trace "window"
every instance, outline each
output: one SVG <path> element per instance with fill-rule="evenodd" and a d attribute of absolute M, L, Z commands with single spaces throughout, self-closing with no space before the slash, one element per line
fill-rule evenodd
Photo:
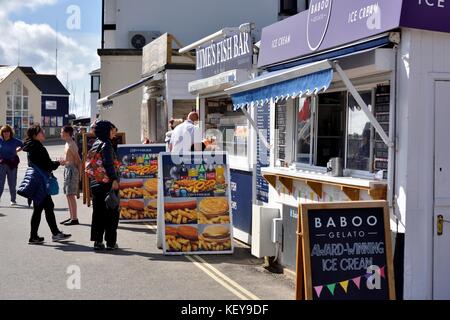
<path fill-rule="evenodd" d="M 326 167 L 329 160 L 336 157 L 344 158 L 344 142 L 346 102 L 346 92 L 338 92 L 334 93 L 327 93 L 319 95 L 318 110 L 318 120 L 317 129 L 318 133 L 317 142 L 317 154 L 316 165 L 322 167 Z"/>
<path fill-rule="evenodd" d="M 46 107 L 44 108 L 47 110 L 57 110 L 57 101 L 46 101 L 45 104 Z"/>
<path fill-rule="evenodd" d="M 297 0 L 280 0 L 280 15 L 294 15 L 298 13 L 297 2 Z"/>
<path fill-rule="evenodd" d="M 29 91 L 18 78 L 7 91 L 6 100 L 6 120 L 7 124 L 13 127 L 18 137 L 21 138 L 24 131 L 28 128 L 29 124 L 28 118 L 29 100 Z"/>
<path fill-rule="evenodd" d="M 12 110 L 13 104 L 12 100 L 12 96 L 8 95 L 7 98 L 7 110 Z"/>
<path fill-rule="evenodd" d="M 178 119 L 185 120 L 190 112 L 195 111 L 196 101 L 194 100 L 174 100 L 173 103 L 173 107 L 172 118 L 174 119 Z"/>
<path fill-rule="evenodd" d="M 348 119 L 347 142 L 347 169 L 366 171 L 373 171 L 372 165 L 373 149 L 373 145 L 371 145 L 373 134 L 372 127 L 368 118 L 365 113 L 361 110 L 356 101 L 351 94 L 348 94 Z M 372 91 L 366 91 L 364 92 L 360 92 L 361 96 L 372 112 Z"/>
<path fill-rule="evenodd" d="M 313 131 L 312 102 L 312 98 L 309 97 L 307 98 L 298 99 L 296 105 L 298 105 L 298 111 L 296 120 L 297 122 L 297 143 L 296 162 L 303 164 L 312 164 L 312 153 L 313 141 L 312 137 Z"/>
<path fill-rule="evenodd" d="M 309 98 L 296 99 L 295 106 L 296 113 L 295 120 L 295 155 L 285 161 L 294 160 L 298 166 L 315 166 L 325 168 L 330 159 L 336 157 L 342 158 L 345 162 L 345 168 L 349 174 L 365 176 L 365 173 L 373 173 L 383 169 L 385 179 L 387 175 L 387 165 L 389 150 L 371 124 L 368 118 L 350 93 L 346 91 L 338 91 L 325 93 Z M 359 92 L 362 98 L 388 135 L 389 133 L 390 85 L 385 83 L 377 86 L 365 86 L 366 89 Z M 286 143 L 283 139 L 284 135 L 282 131 L 277 134 L 276 148 L 277 156 L 281 157 L 286 151 Z M 282 123 L 286 120 L 286 111 L 276 108 L 276 129 L 283 129 Z"/>
<path fill-rule="evenodd" d="M 92 76 L 91 79 L 91 92 L 100 92 L 100 76 Z"/>
<path fill-rule="evenodd" d="M 234 112 L 232 102 L 230 98 L 216 98 L 214 99 L 207 99 L 205 103 L 206 114 L 205 121 L 205 137 L 208 143 L 216 144 L 217 148 L 221 150 L 228 151 L 231 156 L 248 157 L 249 124 L 247 119 L 241 110 Z"/>
<path fill-rule="evenodd" d="M 63 127 L 63 117 L 58 117 L 57 120 L 57 126 L 59 127 Z"/>

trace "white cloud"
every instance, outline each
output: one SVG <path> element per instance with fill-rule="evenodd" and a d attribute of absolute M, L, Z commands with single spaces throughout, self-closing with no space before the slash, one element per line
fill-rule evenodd
<path fill-rule="evenodd" d="M 33 10 L 41 6 L 48 5 L 52 5 L 56 4 L 58 0 L 0 0 L 0 16 L 4 15 L 5 17 L 8 13 L 12 12 L 16 12 L 19 11 L 24 8 L 27 8 Z"/>
<path fill-rule="evenodd" d="M 77 39 L 58 32 L 48 24 L 29 24 L 22 21 L 12 21 L 8 18 L 8 14 L 25 9 L 35 10 L 40 6 L 56 4 L 57 0 L 0 0 L 0 31 L 2 35 L 0 39 L 0 64 L 7 64 L 16 65 L 18 60 L 18 48 L 20 40 L 20 64 L 24 66 L 32 66 L 38 73 L 55 74 L 55 59 L 56 37 L 58 37 L 58 76 L 65 86 L 68 74 L 70 83 L 68 91 L 76 91 L 76 99 L 78 107 L 82 108 L 83 92 L 86 91 L 86 103 L 89 103 L 89 95 L 90 87 L 89 72 L 98 67 L 99 61 L 92 39 L 92 35 L 83 35 L 81 32 L 77 33 Z M 83 112 L 79 109 L 78 113 Z"/>

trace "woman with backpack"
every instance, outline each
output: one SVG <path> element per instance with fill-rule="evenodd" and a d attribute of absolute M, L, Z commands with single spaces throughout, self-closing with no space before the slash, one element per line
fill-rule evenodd
<path fill-rule="evenodd" d="M 34 205 L 31 221 L 31 230 L 29 244 L 43 244 L 44 238 L 38 236 L 38 231 L 41 219 L 42 211 L 45 211 L 46 220 L 51 230 L 53 241 L 59 241 L 66 240 L 72 236 L 69 234 L 65 234 L 59 230 L 55 219 L 54 206 L 50 192 L 47 187 L 47 183 L 53 171 L 57 169 L 60 165 L 65 165 L 64 161 L 52 161 L 47 150 L 42 144 L 45 140 L 44 130 L 38 125 L 33 125 L 27 131 L 23 151 L 28 153 L 28 164 L 30 168 L 27 171 L 24 181 L 19 189 L 19 194 L 33 200 Z"/>
<path fill-rule="evenodd" d="M 95 127 L 95 135 L 97 139 L 88 154 L 86 164 L 86 171 L 90 179 L 90 183 L 93 199 L 93 212 L 91 230 L 91 239 L 94 243 L 94 250 L 101 250 L 105 249 L 103 238 L 106 240 L 106 250 L 115 250 L 118 248 L 117 241 L 117 230 L 120 216 L 118 204 L 113 208 L 107 204 L 107 198 L 111 191 L 117 193 L 119 189 L 118 177 L 116 165 L 117 165 L 117 157 L 112 144 L 116 131 L 115 127 L 110 121 L 97 121 Z"/>

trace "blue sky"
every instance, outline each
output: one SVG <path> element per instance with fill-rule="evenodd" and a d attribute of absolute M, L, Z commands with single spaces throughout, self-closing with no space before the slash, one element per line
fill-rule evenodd
<path fill-rule="evenodd" d="M 16 65 L 18 60 L 18 49 L 20 41 L 20 64 L 34 67 L 38 73 L 55 74 L 55 59 L 56 35 L 58 35 L 58 76 L 63 84 L 67 86 L 72 95 L 71 100 L 71 111 L 80 116 L 89 114 L 90 94 L 90 83 L 89 72 L 101 66 L 96 51 L 101 45 L 101 0 L 0 0 L 0 31 L 3 35 L 0 39 L 0 64 Z M 80 13 L 80 28 L 69 28 L 67 22 L 74 21 L 72 13 L 67 13 L 67 9 L 73 5 Z"/>
<path fill-rule="evenodd" d="M 31 24 L 48 24 L 55 28 L 57 20 L 59 26 L 58 31 L 64 34 L 76 36 L 81 33 L 96 34 L 101 38 L 101 0 L 60 0 L 54 5 L 37 8 L 36 10 L 25 9 L 19 12 L 14 12 L 9 16 L 12 21 L 21 20 Z M 81 29 L 76 31 L 72 31 L 66 28 L 66 20 L 69 15 L 65 12 L 70 5 L 75 5 L 80 7 L 81 11 Z"/>

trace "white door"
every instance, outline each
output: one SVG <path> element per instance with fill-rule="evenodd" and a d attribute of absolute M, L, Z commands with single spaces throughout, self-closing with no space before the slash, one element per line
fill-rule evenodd
<path fill-rule="evenodd" d="M 450 269 L 450 81 L 435 81 L 435 180 L 434 235 L 434 261 L 433 298 L 439 300 L 450 299 L 450 279 L 449 275 Z"/>

